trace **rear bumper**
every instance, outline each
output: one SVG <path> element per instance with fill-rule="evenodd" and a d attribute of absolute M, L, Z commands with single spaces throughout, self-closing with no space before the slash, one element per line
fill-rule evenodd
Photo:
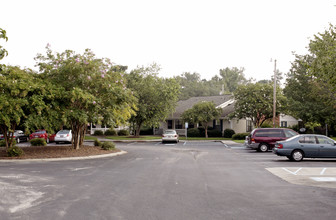
<path fill-rule="evenodd" d="M 253 143 L 249 144 L 247 143 L 245 144 L 246 148 L 254 149 L 258 149 L 259 145 L 259 143 Z"/>

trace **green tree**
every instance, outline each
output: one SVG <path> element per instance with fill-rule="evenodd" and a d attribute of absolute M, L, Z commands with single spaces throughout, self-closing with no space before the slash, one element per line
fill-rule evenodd
<path fill-rule="evenodd" d="M 309 48 L 312 57 L 314 58 L 309 68 L 311 74 L 316 77 L 325 82 L 330 84 L 333 90 L 336 91 L 336 73 L 335 75 L 336 69 L 336 27 L 330 24 L 329 29 L 323 33 L 319 33 L 315 35 L 313 40 L 310 41 Z"/>
<path fill-rule="evenodd" d="M 38 115 L 42 117 L 46 112 L 51 113 L 52 109 L 50 105 L 52 97 L 51 87 L 45 83 L 35 74 L 30 70 L 23 70 L 18 67 L 7 66 L 2 69 L 0 76 L 0 129 L 6 140 L 6 148 L 10 147 L 14 144 L 13 137 L 13 133 L 18 126 L 26 126 L 26 132 L 28 132 L 30 127 L 28 122 L 31 117 Z"/>
<path fill-rule="evenodd" d="M 133 91 L 134 95 L 138 99 L 137 108 L 133 110 L 137 113 L 131 117 L 130 121 L 135 127 L 135 135 L 139 136 L 141 127 L 144 125 L 147 126 L 156 126 L 166 118 L 175 108 L 179 93 L 179 85 L 176 80 L 171 78 L 167 79 L 161 78 L 157 76 L 159 69 L 158 65 L 154 64 L 148 67 L 139 67 L 136 69 L 131 71 L 127 76 L 128 87 Z"/>
<path fill-rule="evenodd" d="M 197 123 L 201 123 L 205 130 L 205 137 L 208 138 L 208 132 L 207 134 L 208 128 L 208 124 L 209 122 L 219 118 L 222 112 L 222 109 L 218 108 L 216 108 L 215 104 L 212 102 L 200 102 L 196 104 L 191 108 L 185 111 L 181 116 L 184 121 L 196 124 Z"/>
<path fill-rule="evenodd" d="M 7 43 L 8 40 L 8 36 L 7 38 L 6 31 L 4 29 L 0 28 L 0 39 L 4 39 Z M 0 44 L 0 60 L 4 58 L 4 57 L 8 55 L 8 53 L 6 49 L 4 49 Z"/>
<path fill-rule="evenodd" d="M 48 44 L 46 56 L 39 54 L 36 59 L 40 68 L 42 78 L 57 85 L 60 96 L 57 109 L 60 121 L 65 125 L 70 126 L 73 131 L 73 148 L 78 149 L 83 143 L 87 124 L 91 122 L 96 123 L 103 122 L 108 125 L 117 125 L 124 122 L 129 119 L 134 112 L 135 104 L 131 91 L 126 88 L 126 83 L 124 77 L 124 72 L 125 68 L 121 66 L 114 66 L 109 59 L 100 59 L 96 58 L 92 51 L 87 49 L 83 55 L 77 54 L 69 49 L 62 53 L 53 53 Z"/>
<path fill-rule="evenodd" d="M 220 73 L 219 74 L 221 77 L 221 81 L 224 86 L 224 91 L 229 93 L 233 93 L 238 87 L 239 85 L 243 85 L 247 83 L 248 82 L 245 77 L 244 72 L 244 68 L 242 68 L 238 69 L 237 67 L 229 68 L 228 67 L 224 69 L 220 69 Z"/>
<path fill-rule="evenodd" d="M 296 58 L 294 62 L 292 62 L 292 66 L 287 76 L 286 82 L 286 86 L 284 90 L 284 94 L 288 100 L 288 108 L 289 114 L 293 116 L 302 120 L 304 124 L 307 122 L 316 122 L 322 124 L 328 123 L 328 124 L 332 123 L 335 116 L 334 110 L 335 102 L 335 98 L 334 94 L 330 85 L 324 82 L 313 76 L 309 72 L 309 68 L 314 60 L 314 57 L 310 55 L 306 55 L 302 56 L 296 55 Z"/>
<path fill-rule="evenodd" d="M 253 120 L 254 126 L 259 127 L 263 124 L 264 121 L 273 117 L 273 87 L 271 84 L 249 83 L 250 84 L 239 86 L 238 88 L 234 93 L 234 97 L 236 101 L 235 106 L 235 112 L 231 116 L 239 119 L 246 118 L 250 118 Z M 286 104 L 287 104 L 285 96 L 284 96 L 280 87 L 277 87 L 276 96 L 276 115 L 279 115 L 280 112 L 283 113 L 286 111 Z"/>

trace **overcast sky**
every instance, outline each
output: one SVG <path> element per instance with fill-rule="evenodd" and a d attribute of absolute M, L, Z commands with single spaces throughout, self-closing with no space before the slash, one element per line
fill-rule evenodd
<path fill-rule="evenodd" d="M 161 66 L 160 76 L 171 77 L 187 72 L 197 72 L 204 78 L 209 79 L 219 73 L 219 69 L 230 67 L 244 67 L 246 78 L 252 77 L 258 80 L 265 79 L 270 79 L 273 72 L 274 63 L 270 62 L 271 58 L 277 59 L 277 68 L 284 73 L 289 72 L 290 62 L 294 60 L 292 53 L 305 54 L 310 40 L 314 35 L 327 29 L 330 23 L 336 25 L 336 0 L 201 0 L 21 0 L 1 0 L 0 28 L 7 30 L 8 42 L 0 39 L 0 44 L 8 50 L 9 56 L 3 59 L 1 63 L 25 67 L 34 68 L 35 63 L 34 58 L 37 53 L 45 53 L 45 47 L 49 42 L 52 50 L 59 52 L 70 49 L 82 54 L 87 47 L 93 50 L 97 56 L 110 58 L 114 63 L 129 66 L 129 71 L 139 66 L 146 66 L 154 62 Z"/>

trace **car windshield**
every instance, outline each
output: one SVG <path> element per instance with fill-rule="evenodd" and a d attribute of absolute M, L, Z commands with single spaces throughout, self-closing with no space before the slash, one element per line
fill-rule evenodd
<path fill-rule="evenodd" d="M 58 132 L 56 133 L 58 134 L 67 134 L 71 131 L 67 130 L 62 130 Z"/>
<path fill-rule="evenodd" d="M 176 132 L 172 130 L 168 130 L 163 133 L 167 134 L 176 134 Z"/>

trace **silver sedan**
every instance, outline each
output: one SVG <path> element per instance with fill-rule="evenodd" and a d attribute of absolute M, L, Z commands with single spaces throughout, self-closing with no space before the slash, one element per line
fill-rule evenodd
<path fill-rule="evenodd" d="M 167 142 L 165 141 L 169 142 L 167 141 L 171 142 L 175 142 L 178 143 L 179 141 L 179 136 L 175 130 L 165 130 L 163 134 L 162 135 L 162 143 Z"/>
<path fill-rule="evenodd" d="M 322 135 L 307 134 L 297 135 L 284 141 L 280 141 L 276 143 L 275 148 L 273 148 L 273 153 L 279 156 L 285 156 L 289 159 L 295 161 L 300 161 L 304 158 L 336 158 L 336 142 L 332 139 L 331 139 L 326 136 Z"/>

